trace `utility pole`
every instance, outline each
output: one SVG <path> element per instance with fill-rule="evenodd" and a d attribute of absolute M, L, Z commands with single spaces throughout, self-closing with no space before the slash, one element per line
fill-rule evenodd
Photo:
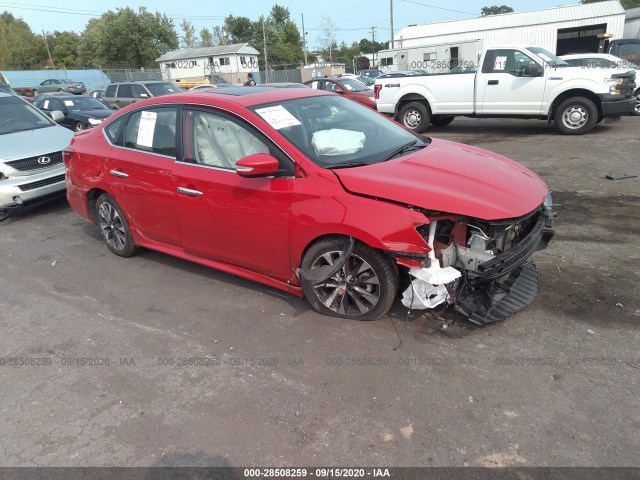
<path fill-rule="evenodd" d="M 372 40 L 373 46 L 372 44 L 373 53 L 372 57 L 373 61 L 372 69 L 376 67 L 375 56 L 376 58 L 375 45 L 375 31 L 377 27 L 373 26 L 371 28 Z"/>
<path fill-rule="evenodd" d="M 266 82 L 269 82 L 269 69 L 267 53 L 266 36 L 266 31 L 265 27 L 264 16 L 262 17 L 263 35 L 264 52 L 265 66 L 265 76 Z"/>
<path fill-rule="evenodd" d="M 394 38 L 394 30 L 393 9 L 393 0 L 390 0 L 390 20 L 391 40 L 391 49 L 395 49 Z"/>
<path fill-rule="evenodd" d="M 306 38 L 306 34 L 304 24 L 304 15 L 303 13 L 301 14 L 302 20 L 302 34 L 303 46 L 304 60 L 304 64 L 307 65 L 307 55 Z"/>
<path fill-rule="evenodd" d="M 52 68 L 53 69 L 55 70 L 55 66 L 53 62 L 52 56 L 49 48 L 48 41 L 47 37 L 44 31 L 44 29 L 42 32 L 44 40 L 45 40 L 45 44 L 48 55 Z"/>

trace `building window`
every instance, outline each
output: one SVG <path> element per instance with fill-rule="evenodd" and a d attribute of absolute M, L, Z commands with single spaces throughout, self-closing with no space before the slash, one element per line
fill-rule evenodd
<path fill-rule="evenodd" d="M 221 66 L 226 65 L 230 65 L 230 61 L 229 57 L 221 57 L 219 60 L 220 67 Z"/>
<path fill-rule="evenodd" d="M 393 57 L 386 57 L 381 59 L 380 60 L 380 64 L 383 66 L 388 66 L 393 65 Z"/>
<path fill-rule="evenodd" d="M 437 53 L 435 52 L 427 52 L 429 53 L 424 53 L 423 58 L 424 61 L 429 61 L 436 60 L 437 58 Z"/>
<path fill-rule="evenodd" d="M 245 56 L 241 56 L 240 59 L 241 65 L 244 67 L 248 66 L 247 65 L 246 58 Z"/>

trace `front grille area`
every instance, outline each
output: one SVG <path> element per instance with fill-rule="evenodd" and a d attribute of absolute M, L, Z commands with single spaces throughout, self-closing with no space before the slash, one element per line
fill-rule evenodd
<path fill-rule="evenodd" d="M 55 152 L 22 159 L 4 162 L 7 165 L 19 171 L 29 171 L 47 168 L 63 163 L 62 151 L 58 152 Z M 46 163 L 41 162 L 38 161 L 43 158 L 49 158 L 50 162 Z"/>
<path fill-rule="evenodd" d="M 21 185 L 19 187 L 21 191 L 27 191 L 42 187 L 63 181 L 65 180 L 65 174 L 61 174 L 56 176 L 41 180 Z"/>

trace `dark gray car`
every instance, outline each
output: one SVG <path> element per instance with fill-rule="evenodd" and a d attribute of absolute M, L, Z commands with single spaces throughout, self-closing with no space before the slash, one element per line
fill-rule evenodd
<path fill-rule="evenodd" d="M 109 84 L 106 89 L 102 102 L 109 107 L 117 110 L 137 101 L 153 97 L 181 92 L 182 90 L 171 82 L 163 81 L 141 81 L 139 82 L 122 82 Z"/>

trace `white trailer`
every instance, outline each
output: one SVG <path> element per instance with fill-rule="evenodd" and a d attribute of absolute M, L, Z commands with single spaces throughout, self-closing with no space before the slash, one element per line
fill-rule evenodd
<path fill-rule="evenodd" d="M 414 70 L 423 70 L 429 73 L 447 73 L 456 67 L 464 69 L 476 67 L 483 49 L 483 40 L 470 40 L 466 41 L 419 46 L 404 48 L 389 49 L 378 52 L 379 69 L 386 73 L 395 71 Z"/>

